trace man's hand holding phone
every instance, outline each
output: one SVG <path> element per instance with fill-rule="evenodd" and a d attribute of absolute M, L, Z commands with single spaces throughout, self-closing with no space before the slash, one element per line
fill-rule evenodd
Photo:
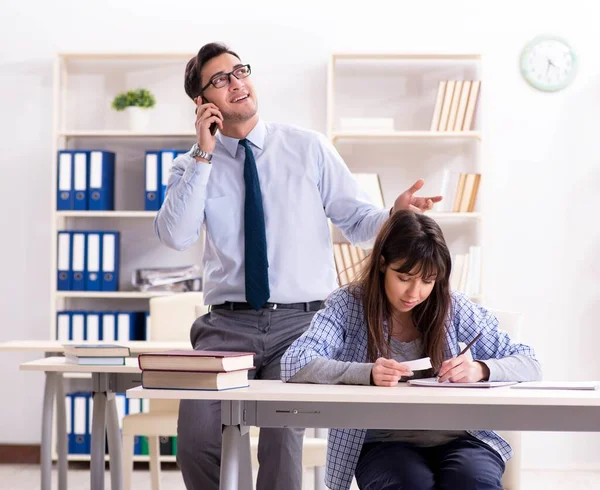
<path fill-rule="evenodd" d="M 216 132 L 217 128 L 222 129 L 223 116 L 217 106 L 204 100 L 200 97 L 196 97 L 195 101 L 197 105 L 196 112 L 196 118 L 195 125 L 198 145 L 201 150 L 207 153 L 213 153 L 216 143 Z"/>

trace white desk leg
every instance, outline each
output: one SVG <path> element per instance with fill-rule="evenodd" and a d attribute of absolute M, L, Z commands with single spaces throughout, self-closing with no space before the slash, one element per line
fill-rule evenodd
<path fill-rule="evenodd" d="M 325 483 L 325 468 L 321 466 L 314 468 L 314 479 L 315 477 L 314 486 L 314 490 L 326 490 Z M 315 431 L 315 437 L 320 438 L 326 439 L 327 435 L 327 429 L 317 428 Z"/>
<path fill-rule="evenodd" d="M 91 445 L 90 478 L 90 486 L 91 490 L 104 490 L 105 447 L 105 438 L 106 400 L 106 393 L 97 391 L 93 393 L 93 415 L 92 422 Z"/>
<path fill-rule="evenodd" d="M 66 423 L 65 394 L 63 373 L 57 373 L 56 385 L 57 423 L 57 441 L 58 463 L 58 490 L 67 490 L 67 472 L 68 468 L 67 449 L 67 439 L 68 439 Z"/>
<path fill-rule="evenodd" d="M 239 490 L 254 490 L 252 470 L 252 465 L 250 441 L 250 434 L 249 431 L 241 435 L 241 438 L 239 452 Z"/>
<path fill-rule="evenodd" d="M 119 427 L 115 395 L 114 393 L 107 393 L 107 424 L 108 446 L 110 459 L 111 487 L 112 490 L 123 490 L 123 471 L 122 456 L 121 437 Z"/>
<path fill-rule="evenodd" d="M 51 490 L 52 450 L 52 434 L 53 408 L 56 391 L 58 373 L 45 372 L 45 384 L 43 402 L 42 423 L 41 446 L 40 463 L 41 461 L 41 490 Z M 64 406 L 64 397 L 63 399 L 63 408 Z"/>
<path fill-rule="evenodd" d="M 235 425 L 224 425 L 222 435 L 222 449 L 220 475 L 220 490 L 238 490 L 239 486 L 239 454 L 242 440 L 239 426 Z"/>

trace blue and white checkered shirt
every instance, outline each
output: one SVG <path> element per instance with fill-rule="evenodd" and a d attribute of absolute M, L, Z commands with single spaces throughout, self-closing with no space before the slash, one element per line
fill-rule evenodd
<path fill-rule="evenodd" d="M 325 307 L 315 315 L 310 328 L 290 346 L 281 361 L 281 376 L 283 381 L 287 381 L 313 360 L 321 357 L 341 361 L 367 363 L 367 332 L 362 303 L 349 291 L 348 286 L 337 290 L 327 299 Z M 482 332 L 482 336 L 471 348 L 473 359 L 484 360 L 490 369 L 490 380 L 500 380 L 494 373 L 503 371 L 495 368 L 498 359 L 515 355 L 521 355 L 532 359 L 538 367 L 532 348 L 522 344 L 512 343 L 508 334 L 498 329 L 498 320 L 484 308 L 472 302 L 461 293 L 453 292 L 451 312 L 448 316 L 445 357 L 450 358 L 459 355 L 459 342 L 470 342 L 477 333 Z M 328 487 L 334 490 L 349 490 L 366 434 L 365 429 L 331 429 L 329 432 L 325 480 Z M 512 450 L 508 443 L 494 432 L 477 430 L 468 432 L 486 443 L 500 454 L 506 462 L 512 455 Z"/>

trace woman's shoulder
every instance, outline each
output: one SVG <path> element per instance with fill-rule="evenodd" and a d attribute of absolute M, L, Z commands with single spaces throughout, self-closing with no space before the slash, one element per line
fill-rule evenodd
<path fill-rule="evenodd" d="M 362 307 L 363 297 L 363 290 L 360 285 L 350 284 L 341 287 L 332 292 L 325 301 L 325 306 L 330 307 L 340 307 L 351 308 Z"/>

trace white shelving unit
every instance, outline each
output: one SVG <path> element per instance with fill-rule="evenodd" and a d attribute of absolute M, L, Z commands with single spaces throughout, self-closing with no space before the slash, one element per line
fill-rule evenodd
<path fill-rule="evenodd" d="M 475 127 L 467 131 L 430 131 L 439 82 L 443 80 L 481 80 L 482 58 L 480 54 L 426 53 L 334 53 L 329 61 L 327 93 L 327 133 L 330 140 L 336 147 L 352 172 L 379 174 L 386 207 L 391 207 L 397 195 L 420 177 L 427 182 L 420 195 L 440 195 L 443 173 L 447 168 L 457 172 L 483 173 L 484 166 L 481 157 L 481 116 L 482 98 L 480 93 L 475 115 Z M 481 188 L 474 212 L 428 212 L 442 227 L 452 254 L 467 252 L 470 245 L 479 245 L 483 254 L 481 224 L 483 218 Z M 347 129 L 341 126 L 341 118 L 393 118 L 394 127 L 386 129 Z M 479 302 L 483 301 L 482 286 L 480 292 L 471 298 Z M 338 231 L 334 231 L 334 241 L 343 241 Z"/>
<path fill-rule="evenodd" d="M 189 149 L 195 141 L 194 120 L 194 107 L 183 91 L 183 80 L 186 63 L 196 53 L 63 53 L 56 56 L 54 71 L 54 110 L 52 154 L 50 160 L 52 169 L 50 323 L 49 339 L 56 339 L 56 315 L 59 310 L 79 310 L 120 311 L 147 310 L 150 298 L 170 293 L 132 291 L 131 278 L 133 270 L 143 267 L 172 266 L 199 264 L 202 256 L 202 239 L 184 252 L 173 251 L 162 245 L 154 234 L 153 223 L 156 212 L 144 210 L 144 151 L 166 148 Z M 57 233 L 61 230 L 119 230 L 121 234 L 119 291 L 114 292 L 58 291 L 56 274 L 57 262 Z M 57 211 L 57 152 L 61 149 L 97 149 L 115 152 L 115 211 Z M 157 104 L 152 110 L 149 127 L 143 131 L 130 131 L 126 112 L 115 112 L 111 107 L 112 100 L 119 93 L 141 87 L 149 89 L 156 98 Z M 69 455 L 69 461 L 89 461 L 89 455 Z M 161 456 L 162 461 L 174 461 L 174 456 Z M 148 461 L 148 456 L 136 456 L 136 461 Z"/>

